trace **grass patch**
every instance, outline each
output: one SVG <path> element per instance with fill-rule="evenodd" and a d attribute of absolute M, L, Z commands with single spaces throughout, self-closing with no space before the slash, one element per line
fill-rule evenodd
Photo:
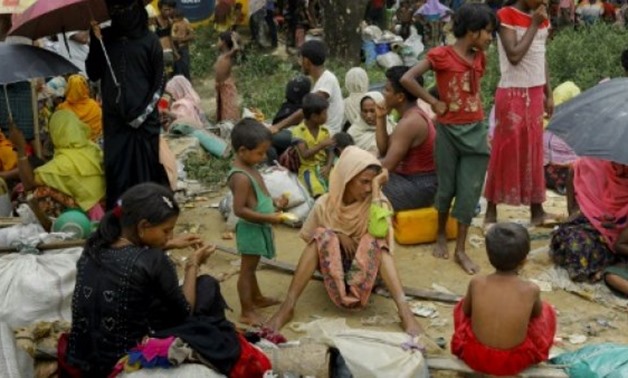
<path fill-rule="evenodd" d="M 184 164 L 186 173 L 187 173 L 189 179 L 193 179 L 198 181 L 205 185 L 210 190 L 218 191 L 226 185 L 227 179 L 227 174 L 231 168 L 232 160 L 230 159 L 223 159 L 211 157 L 209 154 L 203 153 L 191 153 L 188 157 Z"/>

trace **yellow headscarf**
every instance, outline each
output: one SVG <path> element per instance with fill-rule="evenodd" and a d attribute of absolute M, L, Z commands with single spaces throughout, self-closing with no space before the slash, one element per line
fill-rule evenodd
<path fill-rule="evenodd" d="M 54 156 L 52 160 L 35 170 L 36 178 L 45 185 L 60 191 L 72 197 L 84 211 L 88 211 L 105 197 L 105 180 L 103 166 L 103 154 L 99 147 L 88 139 L 89 129 L 86 124 L 82 123 L 73 112 L 66 110 L 61 110 L 54 113 L 50 120 L 49 127 L 50 135 L 54 148 Z"/>
<path fill-rule="evenodd" d="M 562 104 L 572 99 L 581 93 L 580 89 L 574 82 L 570 81 L 566 81 L 555 88 L 553 92 L 553 97 L 554 105 L 557 106 Z M 544 128 L 549 124 L 549 119 L 544 119 Z"/>
<path fill-rule="evenodd" d="M 4 134 L 0 130 L 0 171 L 4 172 L 12 170 L 16 168 L 18 160 L 16 152 L 13 149 L 13 144 L 6 138 Z"/>
<path fill-rule="evenodd" d="M 79 119 L 88 125 L 90 129 L 90 134 L 89 138 L 95 142 L 102 134 L 102 110 L 99 104 L 94 100 L 89 97 L 89 87 L 85 77 L 79 74 L 70 76 L 68 80 L 65 96 L 66 100 L 58 106 L 59 111 L 66 109 L 75 113 Z"/>

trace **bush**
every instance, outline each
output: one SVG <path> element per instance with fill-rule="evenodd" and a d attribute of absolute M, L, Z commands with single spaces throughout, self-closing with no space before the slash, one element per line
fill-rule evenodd
<path fill-rule="evenodd" d="M 566 81 L 573 81 L 583 91 L 595 85 L 604 78 L 622 76 L 623 72 L 620 60 L 621 52 L 628 47 L 628 30 L 601 23 L 586 28 L 561 30 L 548 42 L 547 53 L 551 84 L 553 88 Z M 490 109 L 500 76 L 497 49 L 493 44 L 488 53 L 487 69 L 482 84 L 482 95 L 485 109 Z"/>

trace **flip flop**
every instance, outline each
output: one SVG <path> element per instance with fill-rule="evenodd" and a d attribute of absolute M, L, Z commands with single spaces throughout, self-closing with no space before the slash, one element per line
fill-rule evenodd
<path fill-rule="evenodd" d="M 549 216 L 545 217 L 542 223 L 538 225 L 534 225 L 533 227 L 546 228 L 553 228 L 565 222 L 564 218 L 560 216 L 548 215 Z"/>

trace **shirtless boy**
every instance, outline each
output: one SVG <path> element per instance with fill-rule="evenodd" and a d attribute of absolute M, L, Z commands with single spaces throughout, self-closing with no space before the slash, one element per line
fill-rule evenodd
<path fill-rule="evenodd" d="M 496 270 L 491 275 L 474 277 L 469 284 L 467 295 L 454 309 L 454 324 L 455 330 L 451 345 L 452 352 L 475 370 L 482 373 L 496 375 L 515 375 L 532 365 L 547 359 L 556 332 L 556 316 L 552 307 L 540 300 L 540 289 L 534 284 L 519 277 L 518 272 L 523 266 L 530 249 L 530 237 L 525 227 L 512 223 L 498 223 L 486 235 L 486 246 L 490 262 Z"/>

